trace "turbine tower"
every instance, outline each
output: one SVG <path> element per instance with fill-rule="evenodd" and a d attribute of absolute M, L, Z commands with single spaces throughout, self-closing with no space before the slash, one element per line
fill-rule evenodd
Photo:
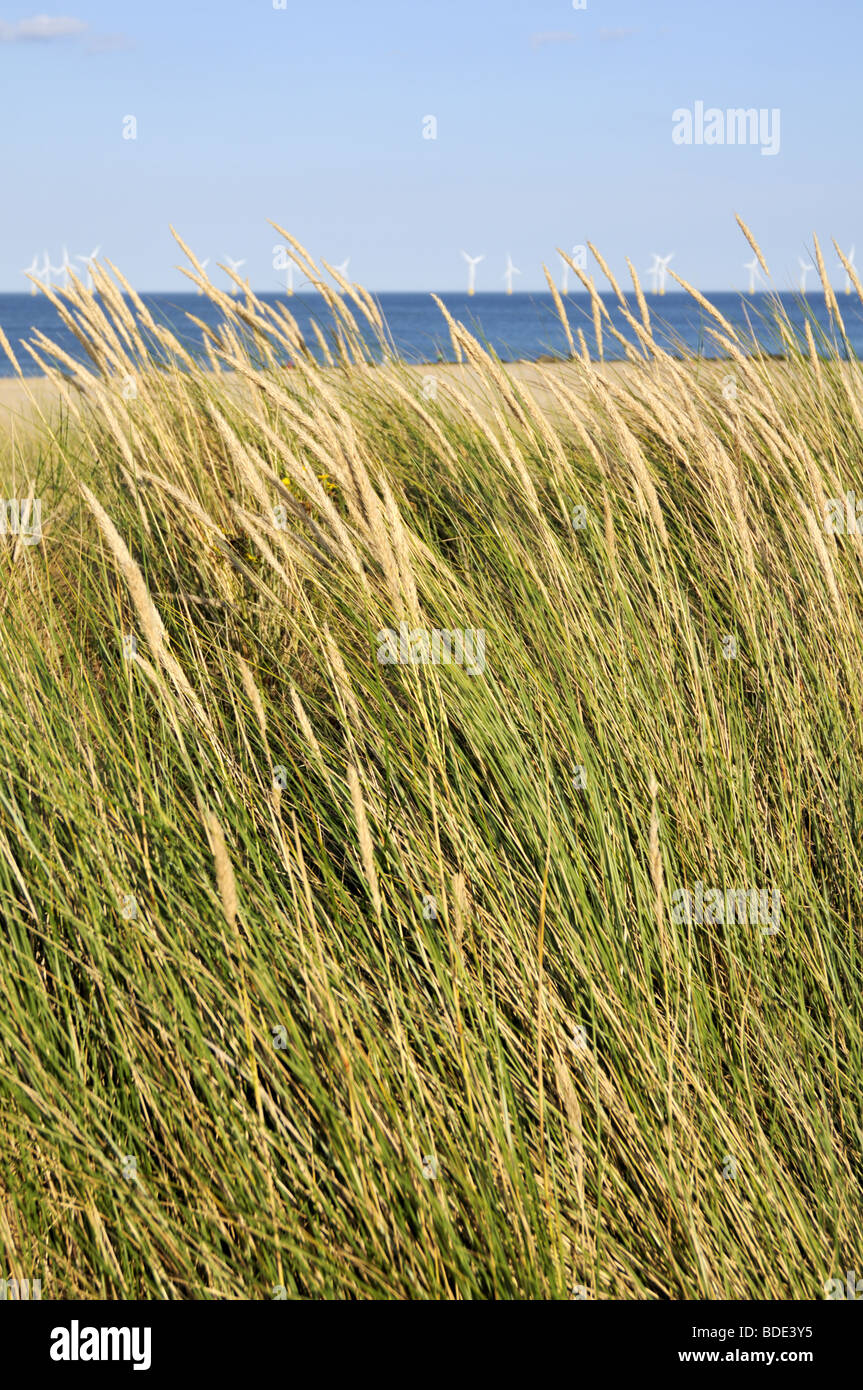
<path fill-rule="evenodd" d="M 852 279 L 843 265 L 842 268 L 845 273 L 845 291 L 846 295 L 850 294 L 852 290 Z M 853 269 L 857 269 L 854 262 L 855 250 L 853 244 L 846 259 L 849 266 Z"/>
<path fill-rule="evenodd" d="M 562 259 L 561 291 L 564 296 L 568 294 L 569 290 L 569 276 L 570 266 L 568 261 Z M 572 247 L 572 256 L 574 258 L 578 250 L 577 246 Z"/>
<path fill-rule="evenodd" d="M 653 252 L 653 263 L 648 272 L 653 281 L 653 294 L 663 296 L 665 292 L 666 278 L 668 266 L 675 253 L 670 253 L 663 257 Z"/>
<path fill-rule="evenodd" d="M 815 268 L 813 264 L 805 261 L 800 257 L 798 258 L 801 271 L 800 288 L 802 294 L 806 295 L 806 278 L 809 272 L 813 271 Z"/>
<path fill-rule="evenodd" d="M 759 266 L 758 259 L 755 255 L 750 263 L 744 263 L 743 268 L 749 272 L 749 294 L 754 295 L 756 287 L 756 280 L 762 278 Z"/>
<path fill-rule="evenodd" d="M 235 274 L 246 262 L 245 258 L 236 260 L 226 254 L 224 258 L 226 263 Z M 230 293 L 235 296 L 239 293 L 238 287 L 233 283 Z"/>
<path fill-rule="evenodd" d="M 84 263 L 88 274 L 88 289 L 92 291 L 94 288 L 94 280 L 92 270 L 93 265 L 102 247 L 98 246 L 88 255 L 79 255 L 75 257 Z"/>
<path fill-rule="evenodd" d="M 468 287 L 467 294 L 472 297 L 475 293 L 476 266 L 485 259 L 484 253 L 476 257 L 472 257 L 462 249 L 461 254 L 469 266 L 468 277 Z"/>
<path fill-rule="evenodd" d="M 206 268 L 210 261 L 209 257 L 200 262 L 202 272 L 206 270 Z M 203 289 L 199 285 L 197 292 L 199 296 L 203 295 L 204 293 Z"/>
<path fill-rule="evenodd" d="M 507 266 L 503 277 L 506 281 L 507 285 L 506 293 L 511 296 L 513 292 L 513 275 L 521 275 L 521 271 L 512 262 L 511 254 L 507 253 Z"/>
<path fill-rule="evenodd" d="M 67 248 L 64 244 L 63 249 L 63 257 L 59 271 L 64 277 L 64 288 L 69 288 L 70 279 L 74 272 L 74 268 L 70 260 Z"/>
<path fill-rule="evenodd" d="M 30 277 L 40 278 L 41 274 L 37 267 L 38 259 L 38 252 L 33 258 L 31 265 L 20 272 L 24 275 Z M 33 296 L 38 293 L 36 285 L 31 281 L 30 291 Z"/>
<path fill-rule="evenodd" d="M 50 284 L 50 279 L 51 275 L 61 276 L 66 269 L 65 265 L 55 266 L 50 262 L 47 251 L 45 252 L 45 270 L 44 272 L 47 276 L 47 283 Z"/>

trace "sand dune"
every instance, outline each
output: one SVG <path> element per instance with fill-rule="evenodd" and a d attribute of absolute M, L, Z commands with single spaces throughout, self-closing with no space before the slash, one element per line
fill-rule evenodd
<path fill-rule="evenodd" d="M 38 419 L 43 412 L 49 417 L 57 400 L 57 389 L 43 377 L 31 377 L 24 380 L 17 378 L 0 378 L 0 429 L 7 433 L 17 425 L 23 425 Z M 553 407 L 553 398 L 544 384 L 550 374 L 565 374 L 571 378 L 570 384 L 577 387 L 581 380 L 580 369 L 565 362 L 553 363 L 516 362 L 507 365 L 505 370 L 517 380 L 525 382 L 535 394 L 540 404 Z M 423 377 L 430 377 L 441 381 L 456 379 L 461 386 L 471 388 L 477 384 L 477 377 L 473 368 L 464 365 L 435 363 L 411 366 L 410 370 Z M 626 363 L 593 364 L 602 376 L 626 370 Z"/>
<path fill-rule="evenodd" d="M 38 418 L 40 411 L 49 411 L 57 399 L 56 390 L 44 377 L 27 378 L 24 382 L 17 378 L 0 378 L 0 427 L 7 431 L 14 430 L 16 423 L 24 424 Z"/>

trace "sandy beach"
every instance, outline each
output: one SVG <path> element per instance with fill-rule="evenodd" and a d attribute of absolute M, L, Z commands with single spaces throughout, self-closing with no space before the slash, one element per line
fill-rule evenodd
<path fill-rule="evenodd" d="M 0 378 L 0 427 L 7 433 L 14 433 L 15 425 L 25 425 L 38 418 L 41 411 L 49 411 L 57 398 L 56 391 L 52 384 L 42 377 L 33 377 L 22 382 L 19 378 Z"/>
<path fill-rule="evenodd" d="M 23 380 L 19 378 L 0 378 L 0 429 L 6 434 L 14 434 L 15 428 L 25 426 L 39 419 L 43 413 L 49 419 L 58 398 L 56 388 L 45 377 L 30 377 Z M 570 384 L 578 389 L 582 381 L 580 369 L 566 362 L 540 363 L 523 361 L 506 364 L 506 371 L 515 379 L 528 385 L 543 406 L 554 407 L 553 398 L 545 385 L 550 373 L 570 378 Z M 441 381 L 456 381 L 462 387 L 476 387 L 478 379 L 476 371 L 468 365 L 431 363 L 413 366 L 409 369 L 424 378 L 428 377 Z M 594 365 L 602 376 L 614 375 L 626 370 L 627 363 L 614 362 Z"/>

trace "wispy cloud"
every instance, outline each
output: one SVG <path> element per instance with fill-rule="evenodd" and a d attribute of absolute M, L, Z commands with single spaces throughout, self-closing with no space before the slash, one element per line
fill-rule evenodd
<path fill-rule="evenodd" d="M 572 31 L 560 30 L 536 32 L 530 35 L 531 48 L 537 49 L 546 45 L 570 43 L 577 42 L 581 36 Z M 612 28 L 605 27 L 593 32 L 592 38 L 597 39 L 601 42 L 617 42 L 626 40 L 637 34 L 637 29 L 624 27 Z"/>
<path fill-rule="evenodd" d="M 531 46 L 536 49 L 547 44 L 554 44 L 572 42 L 576 41 L 578 36 L 570 31 L 548 31 L 531 34 Z"/>
<path fill-rule="evenodd" d="M 14 42 L 47 41 L 79 36 L 87 30 L 88 26 L 84 21 L 73 17 L 60 16 L 37 15 L 30 18 L 22 19 L 12 23 L 0 20 L 0 42 Z"/>

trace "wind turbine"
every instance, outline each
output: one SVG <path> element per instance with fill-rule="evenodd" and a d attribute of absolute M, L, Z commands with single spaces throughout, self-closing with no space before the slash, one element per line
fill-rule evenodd
<path fill-rule="evenodd" d="M 800 287 L 801 293 L 806 294 L 806 278 L 809 272 L 815 269 L 814 265 L 810 262 L 806 262 L 800 257 L 798 258 L 801 271 Z"/>
<path fill-rule="evenodd" d="M 46 283 L 50 285 L 50 279 L 52 275 L 61 276 L 66 270 L 65 265 L 55 266 L 50 262 L 47 250 L 45 253 L 45 263 L 44 272 L 47 278 Z"/>
<path fill-rule="evenodd" d="M 468 283 L 468 288 L 467 292 L 469 296 L 474 296 L 475 290 L 476 266 L 485 259 L 484 253 L 476 257 L 472 257 L 462 250 L 461 254 L 469 266 Z"/>
<path fill-rule="evenodd" d="M 503 277 L 507 283 L 507 294 L 512 296 L 513 290 L 512 283 L 513 279 L 513 275 L 521 275 L 521 271 L 513 264 L 511 254 L 507 253 L 507 266 Z"/>
<path fill-rule="evenodd" d="M 845 270 L 845 291 L 846 295 L 850 295 L 852 288 L 852 282 L 850 276 L 843 265 L 841 269 Z M 850 267 L 856 269 L 854 262 L 855 248 L 852 244 L 850 252 L 846 258 Z"/>
<path fill-rule="evenodd" d="M 561 290 L 563 295 L 567 295 L 569 290 L 569 275 L 570 267 L 568 261 L 564 260 L 562 262 L 563 267 L 562 271 Z M 578 250 L 577 246 L 572 247 L 572 256 L 574 258 Z"/>
<path fill-rule="evenodd" d="M 757 257 L 755 255 L 750 263 L 744 263 L 743 268 L 749 272 L 750 279 L 749 282 L 749 294 L 754 295 L 756 286 L 756 280 L 762 278 Z"/>
<path fill-rule="evenodd" d="M 653 253 L 654 262 L 648 272 L 653 281 L 653 293 L 661 296 L 665 294 L 666 275 L 668 266 L 675 253 L 669 253 L 666 257 L 661 257 L 657 253 Z"/>
<path fill-rule="evenodd" d="M 246 262 L 245 258 L 236 260 L 225 254 L 224 260 L 235 274 Z M 238 294 L 238 287 L 233 283 L 230 293 L 235 296 Z"/>
<path fill-rule="evenodd" d="M 343 280 L 347 281 L 347 272 L 351 257 L 349 256 L 341 263 L 332 267 L 333 275 L 339 277 Z M 336 292 L 339 296 L 342 293 L 340 285 Z M 292 280 L 288 293 L 292 293 Z"/>
<path fill-rule="evenodd" d="M 59 270 L 64 276 L 64 288 L 68 288 L 72 276 L 74 272 L 74 268 L 70 260 L 67 248 L 64 244 L 63 249 L 63 258 Z"/>
<path fill-rule="evenodd" d="M 84 263 L 86 267 L 88 275 L 88 289 L 93 290 L 94 286 L 92 267 L 102 247 L 98 246 L 88 255 L 79 255 L 75 257 Z"/>
<path fill-rule="evenodd" d="M 39 278 L 41 274 L 37 267 L 38 257 L 38 252 L 33 258 L 31 265 L 20 272 L 26 276 Z M 37 294 L 37 288 L 35 284 L 31 282 L 31 295 Z"/>
<path fill-rule="evenodd" d="M 209 257 L 199 263 L 201 267 L 202 272 L 206 270 L 206 268 L 210 261 Z M 204 292 L 202 288 L 199 287 L 197 291 L 198 295 L 203 295 Z"/>
<path fill-rule="evenodd" d="M 295 266 L 293 260 L 288 260 L 286 267 L 287 274 L 285 290 L 288 297 L 293 296 L 294 292 L 294 274 Z"/>

